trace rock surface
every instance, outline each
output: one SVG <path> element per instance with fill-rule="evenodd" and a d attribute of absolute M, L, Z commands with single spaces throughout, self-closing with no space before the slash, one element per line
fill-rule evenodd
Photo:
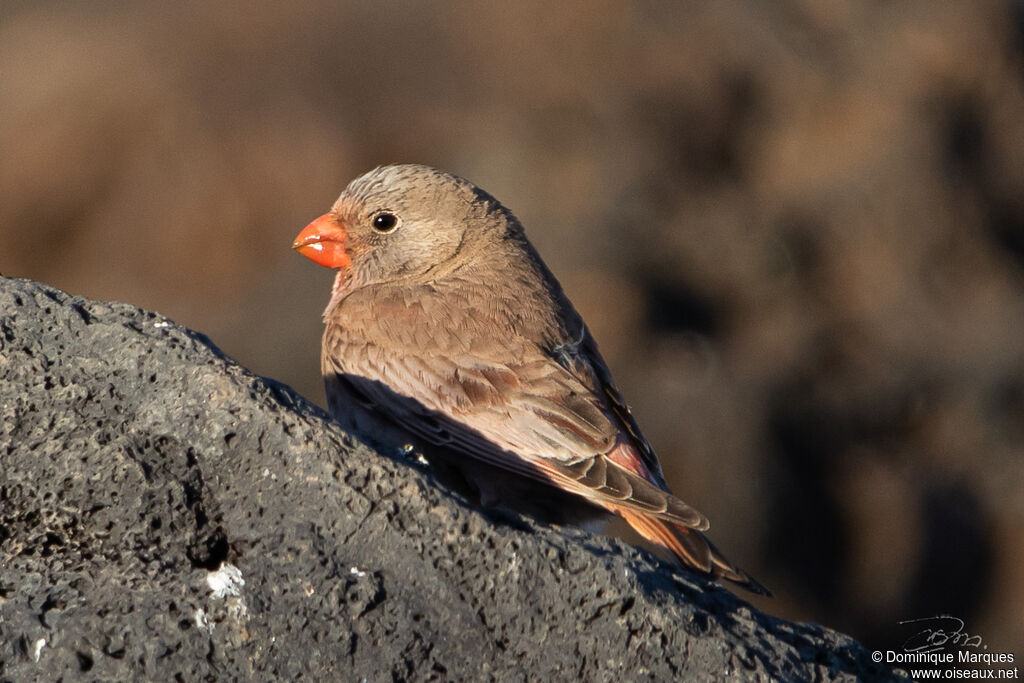
<path fill-rule="evenodd" d="M 756 611 L 728 591 L 674 570 L 620 541 L 537 525 L 525 519 L 495 519 L 466 506 L 433 484 L 428 470 L 371 452 L 341 431 L 321 410 L 282 384 L 253 375 L 223 355 L 205 336 L 130 305 L 85 300 L 30 281 L 0 278 L 0 680 L 114 679 L 205 680 L 215 679 L 460 680 L 839 680 L 896 678 L 855 640 L 817 625 L 786 622 Z"/>

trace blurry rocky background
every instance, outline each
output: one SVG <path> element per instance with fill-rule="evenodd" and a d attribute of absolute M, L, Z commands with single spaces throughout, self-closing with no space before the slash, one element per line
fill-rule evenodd
<path fill-rule="evenodd" d="M 320 320 L 332 275 L 291 252 L 290 241 L 357 174 L 386 162 L 424 162 L 475 180 L 516 212 L 586 318 L 680 496 L 709 515 L 717 544 L 778 594 L 760 606 L 785 617 L 823 622 L 880 649 L 897 649 L 911 633 L 901 620 L 953 613 L 994 652 L 1024 652 L 1024 85 L 1024 9 L 1020 4 L 985 2 L 722 2 L 683 7 L 674 2 L 363 3 L 133 2 L 59 3 L 7 0 L 0 5 L 0 273 L 45 281 L 79 295 L 132 302 L 205 332 L 231 356 L 323 403 L 318 367 Z"/>

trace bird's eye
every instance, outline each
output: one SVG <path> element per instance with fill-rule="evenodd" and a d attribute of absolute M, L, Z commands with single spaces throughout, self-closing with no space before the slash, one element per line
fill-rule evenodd
<path fill-rule="evenodd" d="M 384 233 L 389 233 L 396 229 L 398 225 L 398 218 L 394 213 L 383 211 L 376 214 L 372 220 L 372 226 L 377 232 Z"/>

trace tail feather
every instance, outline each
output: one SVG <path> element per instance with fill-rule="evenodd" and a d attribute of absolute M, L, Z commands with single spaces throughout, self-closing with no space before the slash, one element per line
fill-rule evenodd
<path fill-rule="evenodd" d="M 716 580 L 725 579 L 734 583 L 753 593 L 771 597 L 771 592 L 750 576 L 727 560 L 700 531 L 682 526 L 672 524 L 660 519 L 646 516 L 633 510 L 619 508 L 615 510 L 632 528 L 649 541 L 669 551 L 681 566 Z"/>

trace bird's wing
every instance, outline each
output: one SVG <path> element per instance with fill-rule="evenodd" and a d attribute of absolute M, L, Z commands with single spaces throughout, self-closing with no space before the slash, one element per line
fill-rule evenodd
<path fill-rule="evenodd" d="M 433 445 L 450 448 L 493 465 L 551 483 L 609 509 L 627 509 L 695 529 L 707 529 L 707 518 L 666 490 L 657 463 L 615 389 L 586 364 L 585 347 L 546 351 L 530 343 L 518 343 L 513 353 L 501 352 L 501 357 L 515 359 L 499 362 L 474 352 L 453 357 L 421 351 L 400 356 L 365 348 L 341 362 L 327 353 L 323 366 L 376 410 L 386 413 L 397 423 Z"/>
<path fill-rule="evenodd" d="M 614 383 L 610 371 L 605 363 L 589 330 L 578 316 L 575 322 L 577 330 L 574 342 L 562 345 L 553 350 L 552 357 L 582 383 L 601 398 L 604 409 L 610 413 L 610 419 L 625 439 L 620 457 L 615 459 L 622 465 L 643 476 L 662 488 L 667 488 L 661 466 L 651 446 L 642 433 L 630 409 Z"/>

